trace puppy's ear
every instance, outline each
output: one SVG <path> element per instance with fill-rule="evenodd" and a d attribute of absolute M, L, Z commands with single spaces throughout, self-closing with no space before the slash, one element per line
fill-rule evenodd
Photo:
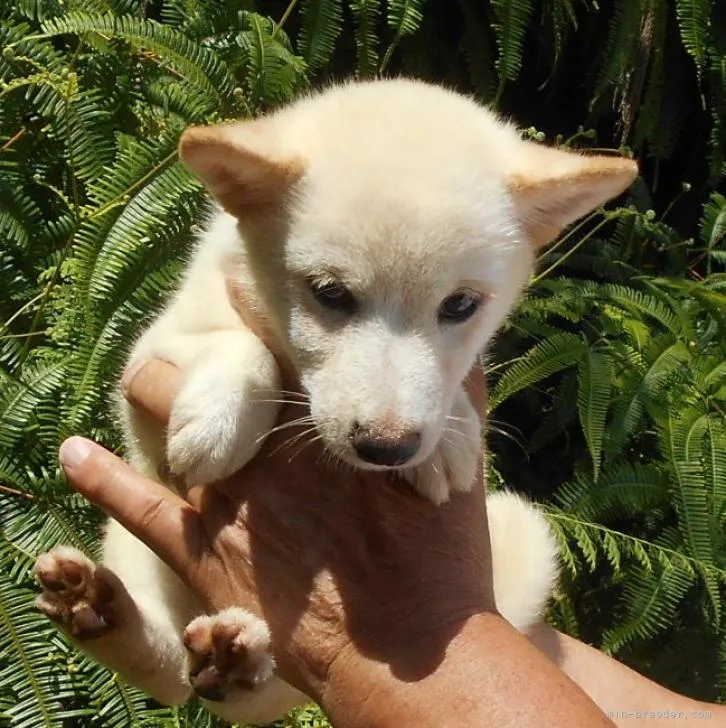
<path fill-rule="evenodd" d="M 179 156 L 189 169 L 202 180 L 211 193 L 227 212 L 238 217 L 280 204 L 291 187 L 303 174 L 304 166 L 301 160 L 282 156 L 276 148 L 266 120 L 205 127 L 191 127 L 182 134 L 179 144 Z"/>
<path fill-rule="evenodd" d="M 569 225 L 627 189 L 638 175 L 638 166 L 633 160 L 615 156 L 588 156 L 551 148 L 531 142 L 523 142 L 509 174 L 507 184 L 514 201 L 516 212 L 523 229 L 534 247 L 541 247 L 552 241 Z"/>

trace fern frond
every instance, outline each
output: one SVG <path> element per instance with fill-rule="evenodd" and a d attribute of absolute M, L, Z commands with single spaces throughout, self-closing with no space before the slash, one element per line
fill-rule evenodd
<path fill-rule="evenodd" d="M 712 251 L 726 239 L 726 197 L 714 191 L 710 196 L 708 201 L 704 206 L 699 228 L 699 238 L 706 250 Z"/>
<path fill-rule="evenodd" d="M 712 0 L 675 0 L 675 9 L 683 45 L 696 64 L 699 76 L 702 72 L 706 61 L 709 45 L 709 27 L 711 20 L 711 14 Z"/>
<path fill-rule="evenodd" d="M 251 106 L 256 108 L 275 105 L 289 100 L 292 95 L 304 85 L 307 66 L 303 59 L 293 53 L 285 36 L 275 30 L 273 24 L 254 13 L 242 14 L 244 29 L 237 34 L 235 40 L 241 49 L 245 65 Z M 318 53 L 313 47 L 309 52 Z"/>
<path fill-rule="evenodd" d="M 522 67 L 524 43 L 528 27 L 534 11 L 535 5 L 533 0 L 492 0 L 490 5 L 492 14 L 492 26 L 494 30 L 498 51 L 496 66 L 499 76 L 499 96 L 506 81 L 515 81 L 518 77 Z"/>
<path fill-rule="evenodd" d="M 672 491 L 674 499 L 674 506 L 679 517 L 679 528 L 684 542 L 688 545 L 689 551 L 704 566 L 703 573 L 717 625 L 720 620 L 721 608 L 721 597 L 718 582 L 713 575 L 715 547 L 713 530 L 707 501 L 707 486 L 700 463 L 688 459 L 686 445 L 690 422 L 681 414 L 670 409 L 661 428 L 661 440 L 670 463 L 672 475 Z"/>
<path fill-rule="evenodd" d="M 506 370 L 498 380 L 489 400 L 489 410 L 493 410 L 503 402 L 517 392 L 562 370 L 578 363 L 589 350 L 587 344 L 581 337 L 574 334 L 558 333 L 536 344 Z"/>
<path fill-rule="evenodd" d="M 591 282 L 583 284 L 582 294 L 599 298 L 605 297 L 626 310 L 643 314 L 657 321 L 666 329 L 676 336 L 682 334 L 683 326 L 677 314 L 669 307 L 665 301 L 636 288 L 610 283 L 599 284 Z"/>
<path fill-rule="evenodd" d="M 302 0 L 301 25 L 298 44 L 300 52 L 311 71 L 316 72 L 328 63 L 334 52 L 337 40 L 342 28 L 342 0 Z"/>
<path fill-rule="evenodd" d="M 387 18 L 389 26 L 394 33 L 394 37 L 399 39 L 412 34 L 416 32 L 420 26 L 423 19 L 422 10 L 422 0 L 389 0 Z"/>
<path fill-rule="evenodd" d="M 606 352 L 589 349 L 580 360 L 578 368 L 578 394 L 577 398 L 579 418 L 592 460 L 594 480 L 597 481 L 600 470 L 603 440 L 605 432 L 605 425 L 613 384 L 611 359 Z"/>
<path fill-rule="evenodd" d="M 214 53 L 172 28 L 154 21 L 131 16 L 117 16 L 113 14 L 95 14 L 76 11 L 45 21 L 42 26 L 43 36 L 49 38 L 65 34 L 97 33 L 103 35 L 125 39 L 139 47 L 158 54 L 188 80 L 201 86 L 206 90 L 222 98 L 230 94 L 236 81 Z"/>
<path fill-rule="evenodd" d="M 599 102 L 607 89 L 612 89 L 615 94 L 622 94 L 626 87 L 630 72 L 635 65 L 634 60 L 640 39 L 640 34 L 644 10 L 644 3 L 640 1 L 626 0 L 616 0 L 615 9 L 610 22 L 607 42 L 602 54 L 602 66 L 591 102 L 591 109 Z"/>
<path fill-rule="evenodd" d="M 617 627 L 610 629 L 605 633 L 602 648 L 607 654 L 613 654 L 636 639 L 644 640 L 651 639 L 670 628 L 679 605 L 695 582 L 696 576 L 694 571 L 672 562 L 666 565 L 656 564 L 653 573 L 641 568 L 633 569 L 632 574 L 625 584 L 624 591 L 625 613 Z"/>
<path fill-rule="evenodd" d="M 669 504 L 668 472 L 657 466 L 626 463 L 604 468 L 597 482 L 581 473 L 572 481 L 563 485 L 555 494 L 554 498 L 561 506 L 563 510 L 576 517 L 589 522 L 604 522 L 631 517 L 634 513 L 667 508 Z"/>
<path fill-rule="evenodd" d="M 352 0 L 349 4 L 355 27 L 355 38 L 357 58 L 356 67 L 356 73 L 359 78 L 369 78 L 375 76 L 378 68 L 379 51 L 378 24 L 381 11 L 381 0 Z"/>
<path fill-rule="evenodd" d="M 474 0 L 457 0 L 464 16 L 465 28 L 461 41 L 462 49 L 465 54 L 472 84 L 477 95 L 482 101 L 489 102 L 495 97 L 498 84 L 490 40 L 491 29 L 481 4 Z"/>
<path fill-rule="evenodd" d="M 29 430 L 33 430 L 36 422 L 34 414 L 42 398 L 51 397 L 60 385 L 66 375 L 67 361 L 60 359 L 48 364 L 41 364 L 33 367 L 27 366 L 22 370 L 20 378 L 14 381 L 8 374 L 0 370 L 0 382 L 2 386 L 2 394 L 0 398 L 0 446 L 9 450 L 15 447 L 19 439 L 25 436 Z"/>
<path fill-rule="evenodd" d="M 394 35 L 385 53 L 378 72 L 383 73 L 390 63 L 394 53 L 402 39 L 415 33 L 421 26 L 423 19 L 422 10 L 423 0 L 388 0 L 387 22 Z"/>

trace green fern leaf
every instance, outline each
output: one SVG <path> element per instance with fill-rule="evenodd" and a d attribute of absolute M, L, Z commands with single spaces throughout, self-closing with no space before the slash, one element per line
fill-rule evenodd
<path fill-rule="evenodd" d="M 692 586 L 695 580 L 694 573 L 679 567 L 673 563 L 658 567 L 654 573 L 641 569 L 634 570 L 631 578 L 626 581 L 624 592 L 624 599 L 627 609 L 624 618 L 617 627 L 606 632 L 602 649 L 609 654 L 616 652 L 636 638 L 643 640 L 650 639 L 668 629 L 672 624 L 677 607 Z"/>
<path fill-rule="evenodd" d="M 349 5 L 355 26 L 355 37 L 357 57 L 356 69 L 358 78 L 367 78 L 374 77 L 378 68 L 378 25 L 381 9 L 381 0 L 351 0 Z"/>
<path fill-rule="evenodd" d="M 172 28 L 154 21 L 131 16 L 117 16 L 113 14 L 94 14 L 83 12 L 69 12 L 60 17 L 47 20 L 42 26 L 44 37 L 49 38 L 64 34 L 98 33 L 126 39 L 140 47 L 159 54 L 161 58 L 170 63 L 191 82 L 201 85 L 206 91 L 225 97 L 230 94 L 235 85 L 235 80 L 218 57 L 211 51 Z"/>
<path fill-rule="evenodd" d="M 706 60 L 709 43 L 709 30 L 712 0 L 675 0 L 675 9 L 682 40 L 684 46 L 695 62 L 699 75 L 702 73 Z"/>
<path fill-rule="evenodd" d="M 610 402 L 610 395 L 613 387 L 612 374 L 612 363 L 608 354 L 604 352 L 590 349 L 580 360 L 578 370 L 578 395 L 577 399 L 579 418 L 592 460 L 594 480 L 597 481 L 600 469 L 602 452 L 602 445 L 605 432 L 605 423 Z"/>
<path fill-rule="evenodd" d="M 702 572 L 717 624 L 720 620 L 721 610 L 721 596 L 717 580 L 713 575 L 715 547 L 708 505 L 707 492 L 708 485 L 700 463 L 688 460 L 687 456 L 686 445 L 690 424 L 682 414 L 670 410 L 662 426 L 661 437 L 665 451 L 668 455 L 672 473 L 672 489 L 675 508 L 679 516 L 679 527 L 684 541 L 688 546 L 690 553 L 704 566 Z"/>
<path fill-rule="evenodd" d="M 592 109 L 603 96 L 607 89 L 613 89 L 616 94 L 622 94 L 625 90 L 627 80 L 632 69 L 635 65 L 635 58 L 639 46 L 644 9 L 644 3 L 639 0 L 617 0 L 610 24 L 607 42 L 602 54 L 602 67 L 595 88 L 590 105 Z"/>
<path fill-rule="evenodd" d="M 379 74 L 383 74 L 390 62 L 396 49 L 402 39 L 415 33 L 421 26 L 423 20 L 422 9 L 423 0 L 388 0 L 387 24 L 393 32 L 393 38 L 385 53 L 379 68 Z"/>
<path fill-rule="evenodd" d="M 577 474 L 575 480 L 564 484 L 555 494 L 554 499 L 569 514 L 585 521 L 600 523 L 628 518 L 635 512 L 648 512 L 657 509 L 663 509 L 669 507 L 669 480 L 667 472 L 657 466 L 649 465 L 624 463 L 604 468 L 597 482 L 581 473 Z"/>
<path fill-rule="evenodd" d="M 495 97 L 497 88 L 497 79 L 490 40 L 491 32 L 490 27 L 481 4 L 473 0 L 457 0 L 464 16 L 465 28 L 462 40 L 462 49 L 466 57 L 470 77 L 475 90 L 478 96 L 482 101 L 489 102 Z"/>
<path fill-rule="evenodd" d="M 389 0 L 387 18 L 389 26 L 394 34 L 395 38 L 399 39 L 412 34 L 416 32 L 420 26 L 423 19 L 422 10 L 422 4 L 423 0 Z"/>
<path fill-rule="evenodd" d="M 496 66 L 499 76 L 499 95 L 507 81 L 513 81 L 517 79 L 521 70 L 525 37 L 535 8 L 534 0 L 492 0 L 491 4 L 492 18 L 492 26 L 495 32 L 496 43 L 499 51 Z"/>
<path fill-rule="evenodd" d="M 578 363 L 589 350 L 585 341 L 575 334 L 559 333 L 538 343 L 528 351 L 506 370 L 497 383 L 489 399 L 489 410 L 492 411 L 503 402 L 517 392 L 562 370 Z"/>
<path fill-rule="evenodd" d="M 726 197 L 716 192 L 713 192 L 704 208 L 700 223 L 699 237 L 705 248 L 709 251 L 711 251 L 723 242 L 726 237 Z"/>
<path fill-rule="evenodd" d="M 302 7 L 302 23 L 299 36 L 299 46 L 300 52 L 312 72 L 319 70 L 328 63 L 334 52 L 337 40 L 342 28 L 342 0 L 303 0 Z"/>

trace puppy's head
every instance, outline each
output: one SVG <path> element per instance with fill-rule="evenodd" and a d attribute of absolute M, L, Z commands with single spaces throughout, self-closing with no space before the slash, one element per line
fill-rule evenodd
<path fill-rule="evenodd" d="M 510 311 L 531 272 L 536 249 L 550 242 L 568 225 L 626 189 L 638 173 L 634 162 L 617 157 L 581 156 L 522 141 L 515 130 L 472 101 L 438 87 L 410 81 L 382 81 L 334 87 L 261 120 L 227 126 L 187 130 L 180 143 L 181 158 L 202 179 L 218 202 L 238 220 L 259 294 L 274 327 L 287 346 L 310 400 L 313 419 L 328 448 L 337 456 L 362 468 L 413 466 L 428 458 L 446 430 L 458 430 L 450 415 L 453 398 L 477 356 Z"/>

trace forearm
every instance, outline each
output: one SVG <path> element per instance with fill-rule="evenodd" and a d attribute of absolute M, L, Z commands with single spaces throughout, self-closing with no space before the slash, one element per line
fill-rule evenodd
<path fill-rule="evenodd" d="M 334 663 L 328 682 L 319 698 L 334 724 L 340 728 L 396 728 L 409 725 L 437 728 L 465 726 L 508 728 L 525 728 L 529 726 L 563 728 L 590 728 L 613 726 L 582 691 L 498 615 L 482 614 L 471 618 L 463 624 L 434 665 L 425 640 L 418 645 L 411 645 L 407 658 L 412 668 L 407 671 L 405 661 L 393 669 L 387 664 L 373 661 L 362 655 L 348 655 Z M 426 674 L 417 674 L 415 665 L 429 665 Z"/>
<path fill-rule="evenodd" d="M 675 728 L 680 725 L 689 725 L 698 717 L 710 717 L 716 720 L 718 725 L 726 724 L 726 707 L 707 704 L 691 699 L 668 690 L 594 648 L 559 632 L 541 623 L 530 633 L 530 640 L 561 670 L 580 686 L 600 708 L 619 726 L 632 726 L 634 717 L 638 717 L 637 724 L 649 728 Z"/>

